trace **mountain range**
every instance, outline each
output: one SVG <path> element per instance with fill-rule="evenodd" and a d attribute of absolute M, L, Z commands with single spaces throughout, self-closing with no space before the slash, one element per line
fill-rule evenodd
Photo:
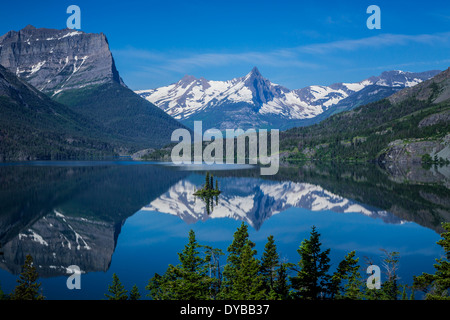
<path fill-rule="evenodd" d="M 435 70 L 417 73 L 398 71 L 388 71 L 356 83 L 336 83 L 329 86 L 314 85 L 295 90 L 290 90 L 263 77 L 255 66 L 246 76 L 226 81 L 212 81 L 187 75 L 176 83 L 155 89 L 135 91 L 140 95 L 189 127 L 193 126 L 193 121 L 202 120 L 208 129 L 214 127 L 219 129 L 238 128 L 274 128 L 283 129 L 316 123 L 335 113 L 352 109 L 358 106 L 384 98 L 402 89 L 413 86 L 438 74 L 441 71 Z"/>
<path fill-rule="evenodd" d="M 435 164 L 450 162 L 450 132 L 449 128 L 450 114 L 450 68 L 433 77 L 414 86 L 403 89 L 386 98 L 343 112 L 331 116 L 314 126 L 293 128 L 280 133 L 280 148 L 286 159 L 327 159 L 360 161 L 375 160 L 379 162 L 400 162 L 429 163 L 432 157 Z"/>
<path fill-rule="evenodd" d="M 226 81 L 214 81 L 188 76 L 171 85 L 155 89 L 134 92 L 126 86 L 117 69 L 106 36 L 69 29 L 38 29 L 30 25 L 19 31 L 11 31 L 0 37 L 0 160 L 64 159 L 80 159 L 133 154 L 140 150 L 160 148 L 170 143 L 171 133 L 178 128 L 190 128 L 195 120 L 202 120 L 205 128 L 276 128 L 285 130 L 280 137 L 283 158 L 338 158 L 392 161 L 411 159 L 417 162 L 426 154 L 449 160 L 448 146 L 450 139 L 448 131 L 449 72 L 429 71 L 419 73 L 389 71 L 356 83 L 336 83 L 329 86 L 312 85 L 302 89 L 290 90 L 263 77 L 255 66 L 246 76 Z"/>

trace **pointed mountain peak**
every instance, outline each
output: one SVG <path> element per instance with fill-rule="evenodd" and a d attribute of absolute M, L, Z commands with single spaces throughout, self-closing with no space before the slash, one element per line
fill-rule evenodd
<path fill-rule="evenodd" d="M 252 77 L 255 78 L 255 77 L 258 78 L 262 78 L 262 76 L 260 72 L 256 66 L 252 68 L 252 69 L 247 75 L 248 78 Z"/>
<path fill-rule="evenodd" d="M 24 28 L 21 30 L 34 30 L 37 28 L 30 24 L 28 25 Z"/>
<path fill-rule="evenodd" d="M 256 66 L 254 66 L 251 71 L 251 73 L 257 75 L 261 75 L 261 74 Z"/>
<path fill-rule="evenodd" d="M 186 74 L 180 81 L 184 83 L 188 83 L 193 81 L 196 80 L 197 80 L 195 76 L 189 75 Z"/>
<path fill-rule="evenodd" d="M 254 80 L 261 81 L 267 80 L 262 76 L 262 75 L 256 66 L 244 77 L 244 81 L 248 84 L 249 83 L 253 83 Z"/>

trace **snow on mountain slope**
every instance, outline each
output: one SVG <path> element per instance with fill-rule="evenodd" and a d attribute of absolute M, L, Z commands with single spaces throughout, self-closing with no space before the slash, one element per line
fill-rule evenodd
<path fill-rule="evenodd" d="M 430 71 L 419 73 L 415 73 L 400 71 L 393 71 L 383 72 L 380 76 L 372 77 L 357 83 L 338 83 L 328 86 L 313 85 L 301 89 L 291 90 L 271 82 L 263 77 L 256 67 L 245 76 L 226 81 L 210 81 L 203 78 L 198 79 L 193 76 L 186 76 L 176 83 L 155 89 L 136 91 L 142 97 L 153 103 L 178 120 L 195 119 L 196 115 L 214 110 L 221 109 L 229 109 L 229 106 L 244 104 L 250 106 L 249 110 L 257 116 L 265 117 L 261 123 L 270 123 L 270 117 L 276 117 L 280 119 L 297 120 L 314 118 L 346 98 L 369 86 L 374 85 L 392 87 L 410 87 L 430 78 L 440 71 Z M 233 123 L 233 114 L 237 110 L 233 109 L 214 120 L 219 123 L 227 121 Z"/>
<path fill-rule="evenodd" d="M 331 210 L 339 213 L 356 212 L 372 217 L 379 217 L 387 222 L 400 223 L 399 219 L 385 211 L 367 207 L 354 201 L 334 194 L 318 186 L 306 183 L 264 181 L 252 178 L 242 179 L 238 181 L 234 178 L 221 178 L 222 192 L 216 205 L 215 199 L 212 212 L 208 215 L 206 209 L 206 204 L 199 198 L 192 194 L 202 186 L 188 180 L 181 181 L 174 185 L 165 193 L 141 210 L 148 211 L 156 211 L 177 216 L 188 223 L 218 218 L 229 218 L 246 222 L 257 230 L 261 227 L 265 220 L 292 207 L 303 208 L 313 211 Z"/>

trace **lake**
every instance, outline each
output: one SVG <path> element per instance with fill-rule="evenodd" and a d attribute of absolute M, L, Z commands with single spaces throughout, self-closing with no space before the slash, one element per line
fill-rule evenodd
<path fill-rule="evenodd" d="M 188 231 L 193 229 L 200 244 L 221 248 L 225 253 L 237 228 L 244 222 L 249 226 L 250 239 L 254 242 L 260 258 L 268 236 L 273 234 L 282 261 L 297 263 L 299 259 L 297 250 L 303 239 L 308 238 L 312 225 L 316 226 L 324 249 L 330 248 L 332 268 L 336 267 L 348 252 L 354 250 L 360 259 L 361 273 L 365 280 L 368 259 L 382 268 L 383 250 L 400 252 L 399 274 L 401 283 L 412 284 L 412 276 L 427 272 L 434 273 L 435 259 L 443 255 L 443 250 L 436 244 L 442 231 L 441 222 L 450 221 L 449 167 L 433 167 L 429 168 L 387 165 L 298 164 L 282 167 L 276 176 L 261 176 L 259 168 L 251 166 L 226 166 L 176 167 L 166 163 L 121 161 L 77 162 L 48 162 L 4 163 L 0 165 L 0 285 L 5 293 L 10 293 L 15 285 L 26 255 L 31 254 L 39 273 L 44 296 L 48 299 L 103 299 L 115 272 L 128 291 L 136 283 L 143 297 L 148 293 L 144 288 L 155 273 L 164 273 L 168 265 L 178 263 L 177 256 L 187 242 Z M 221 194 L 207 202 L 193 195 L 204 183 L 207 169 L 218 182 Z M 83 272 L 81 279 L 81 290 L 69 290 L 66 285 L 67 269 L 69 265 L 78 265 Z"/>

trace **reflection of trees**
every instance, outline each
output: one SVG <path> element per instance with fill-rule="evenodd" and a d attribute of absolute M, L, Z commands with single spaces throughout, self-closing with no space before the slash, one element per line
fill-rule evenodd
<path fill-rule="evenodd" d="M 260 176 L 259 170 L 243 170 L 214 172 L 217 177 L 250 177 L 276 181 L 288 181 L 318 185 L 332 193 L 365 205 L 388 211 L 400 219 L 410 221 L 431 229 L 439 233 L 443 231 L 441 223 L 450 220 L 450 199 L 448 190 L 450 185 L 448 173 L 450 169 L 448 166 L 433 168 L 426 170 L 420 165 L 404 164 L 362 164 L 328 163 L 317 162 L 311 163 L 300 162 L 296 165 L 281 166 L 277 175 L 269 176 Z"/>
<path fill-rule="evenodd" d="M 195 195 L 198 197 L 205 203 L 206 207 L 206 211 L 209 216 L 213 211 L 214 209 L 214 207 L 218 205 L 218 195 L 212 196 L 207 196 Z"/>

